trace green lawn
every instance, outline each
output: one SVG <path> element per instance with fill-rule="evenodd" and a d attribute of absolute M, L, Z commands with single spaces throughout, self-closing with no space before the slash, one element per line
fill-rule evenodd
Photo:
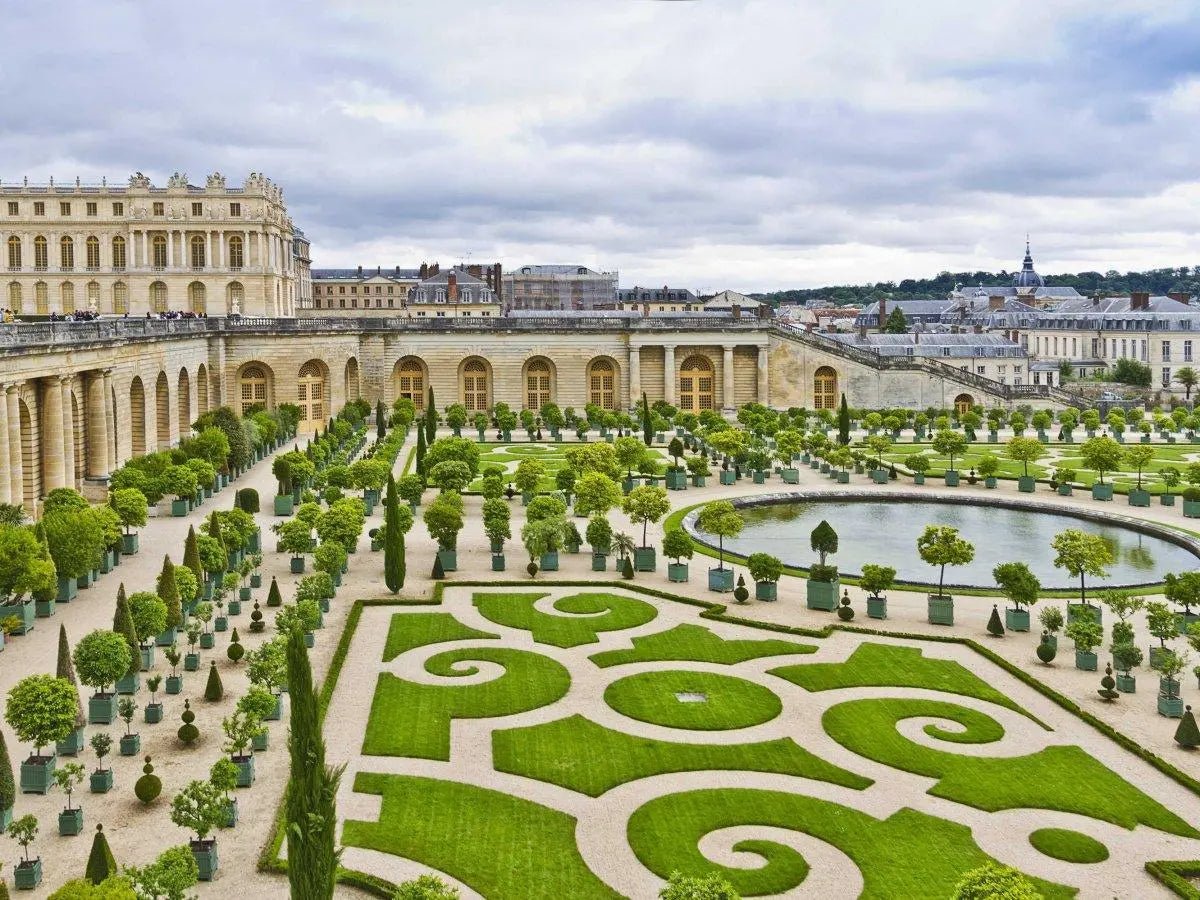
<path fill-rule="evenodd" d="M 734 770 L 779 773 L 829 782 L 860 790 L 873 782 L 819 758 L 788 738 L 749 744 L 722 745 L 679 743 L 635 737 L 607 728 L 577 714 L 557 721 L 524 728 L 496 731 L 493 736 L 494 765 L 499 771 L 526 776 L 595 797 L 623 783 L 659 774 L 705 770 Z"/>
<path fill-rule="evenodd" d="M 931 700 L 890 698 L 849 701 L 830 708 L 823 716 L 822 725 L 832 738 L 854 753 L 892 767 L 939 780 L 928 793 L 991 812 L 1008 809 L 1029 808 L 1058 810 L 1093 817 L 1129 829 L 1141 824 L 1176 834 L 1200 838 L 1200 832 L 1076 746 L 1051 746 L 1023 757 L 969 757 L 921 746 L 901 735 L 895 727 L 900 720 L 916 717 L 933 717 L 958 722 L 967 729 L 963 734 L 928 726 L 926 732 L 940 739 L 961 742 L 989 742 L 1004 735 L 1000 725 L 983 713 L 954 704 Z"/>
<path fill-rule="evenodd" d="M 371 849 L 416 861 L 458 879 L 483 896 L 497 900 L 523 900 L 527 898 L 605 900 L 621 896 L 598 879 L 581 858 L 575 840 L 576 820 L 568 815 L 518 797 L 465 784 L 421 777 L 359 773 L 354 784 L 355 791 L 383 796 L 379 822 L 348 820 L 343 827 L 342 840 L 345 845 Z"/>
<path fill-rule="evenodd" d="M 504 470 L 503 481 L 511 485 L 518 462 L 527 458 L 536 458 L 544 464 L 545 472 L 538 485 L 538 492 L 551 492 L 556 490 L 555 477 L 558 470 L 566 466 L 565 451 L 580 444 L 571 434 L 570 439 L 560 443 L 490 444 L 481 452 L 479 464 L 480 473 L 489 466 L 499 466 Z M 647 451 L 655 456 L 661 467 L 670 460 L 664 449 L 651 447 Z M 481 479 L 476 479 L 466 490 L 473 492 L 479 491 Z"/>
<path fill-rule="evenodd" d="M 864 879 L 863 899 L 882 900 L 924 897 L 949 899 L 962 875 L 990 859 L 974 842 L 969 827 L 904 808 L 884 821 L 839 804 L 802 795 L 751 789 L 720 788 L 672 794 L 652 800 L 634 812 L 628 824 L 628 839 L 640 861 L 664 879 L 677 869 L 687 875 L 701 875 L 716 869 L 743 895 L 783 894 L 802 884 L 809 868 L 800 853 L 784 845 L 765 840 L 742 841 L 734 849 L 759 853 L 766 862 L 761 868 L 729 868 L 715 865 L 698 851 L 698 842 L 708 833 L 733 826 L 762 825 L 804 832 L 838 847 L 852 859 Z M 1037 885 L 1047 900 L 1074 896 L 1075 890 L 1039 880 Z"/>
<path fill-rule="evenodd" d="M 498 624 L 531 632 L 535 642 L 566 648 L 597 642 L 599 633 L 636 627 L 653 620 L 657 615 L 656 607 L 643 601 L 609 593 L 580 593 L 557 599 L 552 607 L 564 615 L 550 615 L 534 608 L 534 603 L 547 596 L 546 592 L 526 593 L 475 593 L 472 602 L 485 618 Z"/>
<path fill-rule="evenodd" d="M 779 697 L 768 689 L 751 681 L 715 673 L 672 670 L 657 672 L 645 672 L 627 676 L 610 684 L 604 694 L 605 701 L 617 712 L 630 718 L 670 728 L 697 730 L 731 730 L 761 724 L 777 717 L 783 708 Z M 706 698 L 695 702 L 679 698 L 678 694 L 703 694 Z"/>
<path fill-rule="evenodd" d="M 382 672 L 378 677 L 362 751 L 365 755 L 405 756 L 445 760 L 449 758 L 450 721 L 457 718 L 483 718 L 515 714 L 553 703 L 565 695 L 570 685 L 570 675 L 558 661 L 528 651 L 499 647 L 453 649 L 429 658 L 425 667 L 431 674 L 452 677 L 473 675 L 478 669 L 469 663 L 487 661 L 504 666 L 503 675 L 485 682 L 466 685 L 431 685 L 415 683 Z"/>
<path fill-rule="evenodd" d="M 441 612 L 394 613 L 391 620 L 383 658 L 385 662 L 392 660 L 406 651 L 435 643 L 475 639 L 498 638 L 497 634 L 480 631 L 460 623 L 452 614 Z"/>
<path fill-rule="evenodd" d="M 1030 844 L 1040 852 L 1055 859 L 1074 863 L 1091 864 L 1102 862 L 1109 858 L 1109 851 L 1104 844 L 1088 835 L 1070 829 L 1044 828 L 1032 832 L 1029 837 Z"/>
<path fill-rule="evenodd" d="M 601 667 L 652 661 L 695 661 L 731 665 L 753 659 L 770 656 L 814 653 L 817 648 L 813 645 L 775 639 L 755 640 L 723 639 L 707 628 L 691 624 L 682 624 L 663 632 L 632 638 L 632 648 L 606 651 L 590 656 L 591 661 Z"/>
<path fill-rule="evenodd" d="M 783 678 L 812 692 L 853 687 L 903 687 L 920 688 L 963 695 L 995 703 L 1024 714 L 1030 715 L 1006 695 L 991 686 L 956 661 L 925 657 L 919 648 L 866 642 L 855 649 L 845 663 L 818 663 L 793 665 L 770 670 L 769 674 Z"/>

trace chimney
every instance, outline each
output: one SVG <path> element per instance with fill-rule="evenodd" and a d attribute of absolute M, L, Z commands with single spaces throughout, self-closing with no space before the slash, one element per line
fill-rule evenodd
<path fill-rule="evenodd" d="M 739 304 L 735 304 L 732 308 L 732 315 L 733 319 L 737 320 L 741 318 L 741 308 Z"/>
<path fill-rule="evenodd" d="M 1098 307 L 1102 296 L 1100 292 L 1098 291 L 1093 294 L 1092 299 L 1092 304 L 1094 307 Z"/>
<path fill-rule="evenodd" d="M 419 271 L 419 276 L 421 280 L 425 280 L 428 276 L 428 267 L 427 263 L 423 261 L 420 266 Z"/>
<path fill-rule="evenodd" d="M 881 330 L 884 327 L 887 315 L 887 302 L 886 298 L 880 298 L 878 305 L 878 326 Z"/>
<path fill-rule="evenodd" d="M 377 275 L 381 275 L 381 265 L 377 265 Z"/>
<path fill-rule="evenodd" d="M 865 342 L 867 334 L 867 327 L 865 323 L 860 324 L 859 329 L 858 338 L 859 342 Z M 832 323 L 831 324 L 826 331 L 833 332 Z"/>
<path fill-rule="evenodd" d="M 357 268 L 357 273 L 360 277 L 363 273 L 363 268 L 360 264 Z"/>
<path fill-rule="evenodd" d="M 1150 296 L 1149 292 L 1131 292 L 1130 297 L 1130 310 L 1143 311 L 1149 309 L 1149 300 Z"/>
<path fill-rule="evenodd" d="M 1166 294 L 1169 298 L 1178 302 L 1186 304 L 1190 303 L 1191 297 L 1190 293 L 1186 291 L 1171 291 Z"/>
<path fill-rule="evenodd" d="M 440 264 L 436 261 L 429 267 L 429 273 L 431 277 L 439 274 L 440 270 Z"/>
<path fill-rule="evenodd" d="M 973 327 L 973 332 L 978 335 L 983 333 L 983 326 L 980 324 L 975 324 Z"/>
<path fill-rule="evenodd" d="M 643 302 L 642 307 L 642 313 L 645 317 L 650 315 L 650 306 L 648 302 Z"/>
<path fill-rule="evenodd" d="M 396 276 L 400 276 L 400 268 L 397 264 L 394 271 Z"/>
<path fill-rule="evenodd" d="M 1002 309 L 1004 305 L 1005 299 L 1002 295 L 994 295 L 989 296 L 988 307 L 990 311 L 994 311 Z"/>
<path fill-rule="evenodd" d="M 447 278 L 447 298 L 448 302 L 457 302 L 458 298 L 458 291 L 456 275 L 452 270 Z"/>

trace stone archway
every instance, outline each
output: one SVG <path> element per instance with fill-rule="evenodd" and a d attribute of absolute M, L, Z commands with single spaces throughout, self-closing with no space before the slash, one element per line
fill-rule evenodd
<path fill-rule="evenodd" d="M 712 362 L 706 357 L 700 354 L 695 354 L 686 358 L 680 367 L 678 401 L 681 410 L 697 413 L 715 408 L 715 380 Z"/>

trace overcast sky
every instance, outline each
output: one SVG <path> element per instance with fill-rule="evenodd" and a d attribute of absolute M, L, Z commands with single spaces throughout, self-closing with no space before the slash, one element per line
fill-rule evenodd
<path fill-rule="evenodd" d="M 283 186 L 291 215 L 313 240 L 313 266 L 415 265 L 422 260 L 575 263 L 621 272 L 621 283 L 757 290 L 918 277 L 946 269 L 1018 268 L 1027 231 L 1042 273 L 1200 264 L 1196 243 L 1200 210 L 1200 6 L 1192 0 L 1015 1 L 595 0 L 284 3 L 213 0 L 175 12 L 172 4 L 60 2 L 4 5 L 6 48 L 0 59 L 0 180 L 122 179 L 140 169 L 161 183 L 177 169 L 197 183 L 217 169 L 239 184 L 247 171 L 260 170 Z"/>

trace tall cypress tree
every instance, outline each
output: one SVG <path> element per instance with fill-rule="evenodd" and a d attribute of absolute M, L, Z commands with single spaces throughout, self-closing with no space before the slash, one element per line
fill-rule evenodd
<path fill-rule="evenodd" d="M 386 586 L 391 593 L 396 593 L 404 586 L 404 536 L 400 527 L 399 502 L 394 477 L 389 473 L 385 498 L 384 576 Z"/>
<path fill-rule="evenodd" d="M 208 525 L 207 530 L 209 535 L 221 545 L 223 555 L 228 556 L 228 549 L 226 546 L 219 519 L 217 515 L 217 511 L 213 510 L 208 521 Z"/>
<path fill-rule="evenodd" d="M 287 677 L 290 699 L 290 729 L 289 742 L 291 773 L 286 800 L 288 873 L 291 895 L 309 900 L 329 900 L 333 895 L 341 852 L 336 846 L 336 794 L 343 769 L 327 766 L 319 712 L 308 654 L 301 629 L 293 628 L 288 632 L 286 653 Z"/>
<path fill-rule="evenodd" d="M 427 402 L 425 412 L 425 436 L 427 444 L 430 444 L 436 439 L 437 415 L 434 398 L 434 393 L 431 386 L 428 390 Z"/>
<path fill-rule="evenodd" d="M 181 603 L 175 576 L 175 566 L 171 561 L 169 555 L 164 555 L 163 566 L 156 583 L 156 593 L 167 605 L 167 629 L 179 629 L 183 624 L 183 619 Z"/>
<path fill-rule="evenodd" d="M 140 647 L 124 587 L 123 582 L 119 586 L 112 630 L 125 638 L 130 650 L 130 667 L 126 674 L 127 676 L 137 674 L 140 670 Z"/>
<path fill-rule="evenodd" d="M 842 393 L 838 414 L 838 443 L 842 446 L 847 446 L 850 441 L 850 415 L 845 395 Z"/>
<path fill-rule="evenodd" d="M 71 650 L 64 624 L 60 623 L 56 676 L 69 682 L 75 690 L 76 696 L 76 708 L 75 725 L 76 729 L 85 727 L 87 723 L 79 697 L 79 685 L 72 661 Z M 4 803 L 0 803 L 1 808 Z"/>
<path fill-rule="evenodd" d="M 11 761 L 7 749 L 3 731 L 0 729 L 0 810 L 11 809 L 15 802 L 16 790 Z"/>
<path fill-rule="evenodd" d="M 377 436 L 380 440 L 386 435 L 386 418 L 383 404 L 380 399 L 376 406 L 376 422 Z"/>
<path fill-rule="evenodd" d="M 641 422 L 644 442 L 647 447 L 651 446 L 653 439 L 653 431 L 651 415 L 646 393 L 643 391 L 641 403 Z"/>
<path fill-rule="evenodd" d="M 418 429 L 417 443 L 415 457 L 415 473 L 424 479 L 424 460 L 426 453 L 426 449 L 425 429 Z"/>
<path fill-rule="evenodd" d="M 186 539 L 183 564 L 192 570 L 198 585 L 205 585 L 205 575 L 202 568 L 198 550 L 197 537 L 193 526 L 189 526 L 189 531 Z"/>

